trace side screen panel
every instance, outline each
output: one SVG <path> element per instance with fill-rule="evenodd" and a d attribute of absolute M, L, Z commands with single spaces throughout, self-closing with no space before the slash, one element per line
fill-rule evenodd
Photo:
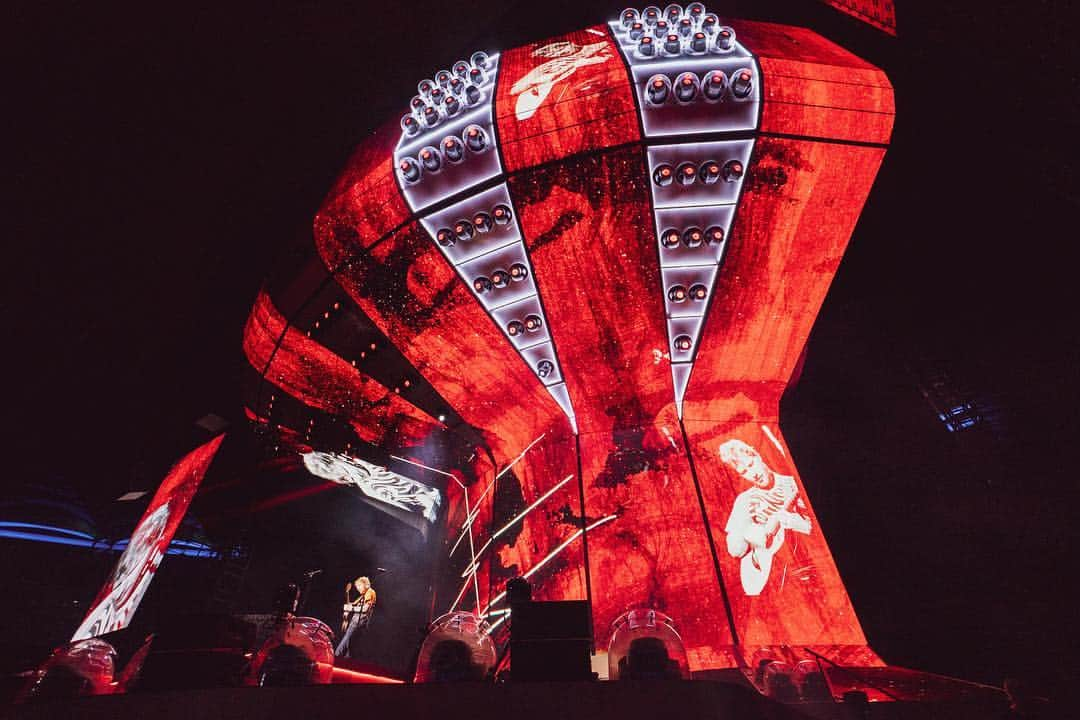
<path fill-rule="evenodd" d="M 87 615 L 72 637 L 72 641 L 93 637 L 127 627 L 152 580 L 163 557 L 224 437 L 220 435 L 182 458 L 167 474 L 136 527 L 110 578 L 102 588 L 93 602 Z"/>

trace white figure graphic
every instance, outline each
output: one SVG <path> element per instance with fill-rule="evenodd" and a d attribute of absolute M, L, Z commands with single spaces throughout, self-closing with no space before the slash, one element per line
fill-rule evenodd
<path fill-rule="evenodd" d="M 409 512 L 419 512 L 430 522 L 435 522 L 441 499 L 439 491 L 416 481 L 393 473 L 382 467 L 342 454 L 313 451 L 302 455 L 305 468 L 315 476 L 341 484 L 357 487 L 367 496 Z"/>
<path fill-rule="evenodd" d="M 73 641 L 93 637 L 127 627 L 168 547 L 165 536 L 170 514 L 170 502 L 165 502 L 139 524 L 118 561 L 104 596 L 88 615 L 72 637 Z"/>
<path fill-rule="evenodd" d="M 805 510 L 794 477 L 777 473 L 770 468 L 755 449 L 741 440 L 730 439 L 719 447 L 719 459 L 754 486 L 739 494 L 734 502 L 725 528 L 728 552 L 732 557 L 741 558 L 740 577 L 744 592 L 751 596 L 759 595 L 769 578 L 774 554 L 783 546 L 786 529 L 808 535 L 811 531 L 810 519 L 798 510 Z"/>
<path fill-rule="evenodd" d="M 571 77 L 579 68 L 608 61 L 613 57 L 606 42 L 592 43 L 579 46 L 571 42 L 559 41 L 542 46 L 533 51 L 532 56 L 551 58 L 531 70 L 513 84 L 510 93 L 517 96 L 515 112 L 517 120 L 525 120 L 531 117 L 552 91 L 554 85 Z"/>

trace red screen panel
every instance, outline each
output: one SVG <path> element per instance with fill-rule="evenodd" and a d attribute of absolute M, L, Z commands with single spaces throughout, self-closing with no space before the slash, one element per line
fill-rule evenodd
<path fill-rule="evenodd" d="M 289 326 L 274 306 L 268 294 L 260 292 L 244 332 L 244 350 L 250 363 L 270 383 L 309 406 L 328 414 L 347 418 L 359 437 L 367 442 L 401 448 L 417 445 L 444 426 L 423 412 L 293 326 Z"/>
<path fill-rule="evenodd" d="M 675 617 L 695 668 L 733 665 L 724 607 L 675 410 L 671 371 L 663 356 L 668 346 L 661 278 L 642 148 L 634 146 L 565 162 L 514 177 L 511 182 L 533 264 L 578 421 L 586 520 L 591 523 L 613 515 L 616 519 L 588 534 L 595 640 L 604 648 L 613 622 L 626 609 L 648 605 Z"/>
<path fill-rule="evenodd" d="M 617 46 L 604 25 L 587 29 L 505 52 L 500 57 L 499 80 L 496 101 L 496 120 L 505 169 L 509 172 L 581 152 L 636 141 L 640 134 L 632 87 Z"/>
<path fill-rule="evenodd" d="M 873 661 L 822 533 L 777 424 L 779 399 L 794 369 L 885 151 L 877 148 L 762 137 L 758 142 L 686 395 L 684 417 L 739 638 L 745 650 L 801 644 L 827 650 L 835 658 L 839 648 L 862 654 L 861 663 Z"/>
<path fill-rule="evenodd" d="M 358 245 L 364 247 L 369 246 L 406 221 L 411 215 L 398 186 L 393 163 L 393 152 L 401 135 L 400 125 L 396 119 L 386 123 L 357 148 L 315 219 L 314 226 L 316 246 L 331 271 L 345 261 Z"/>
<path fill-rule="evenodd" d="M 85 618 L 72 637 L 72 641 L 93 637 L 127 627 L 149 585 L 207 470 L 225 436 L 221 435 L 194 450 L 177 462 L 166 476 L 137 525 L 110 578 L 99 592 Z"/>
<path fill-rule="evenodd" d="M 893 36 L 897 34 L 895 7 L 893 0 L 822 0 L 827 4 L 839 10 L 873 26 Z"/>

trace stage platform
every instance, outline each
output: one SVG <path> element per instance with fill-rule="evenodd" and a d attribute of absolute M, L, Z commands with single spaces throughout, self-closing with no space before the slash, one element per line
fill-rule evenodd
<path fill-rule="evenodd" d="M 712 681 L 661 681 L 645 683 L 619 682 L 508 683 L 504 684 L 468 683 L 411 685 L 337 685 L 285 688 L 226 688 L 94 697 L 77 700 L 5 708 L 0 717 L 34 719 L 78 717 L 85 720 L 141 718 L 157 720 L 222 720 L 240 718 L 323 720 L 364 717 L 385 720 L 436 718 L 443 720 L 587 720 L 598 718 L 640 719 L 781 720 L 788 718 L 848 719 L 853 718 L 934 718 L 991 720 L 1010 717 L 1005 698 L 959 702 L 873 702 L 859 706 L 836 703 L 785 705 L 761 696 L 747 685 Z"/>

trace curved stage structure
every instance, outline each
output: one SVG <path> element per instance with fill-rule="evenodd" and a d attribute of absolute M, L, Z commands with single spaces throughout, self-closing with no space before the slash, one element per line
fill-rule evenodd
<path fill-rule="evenodd" d="M 502 585 L 515 574 L 528 576 L 541 600 L 589 599 L 595 640 L 603 648 L 612 622 L 630 607 L 651 607 L 675 617 L 694 671 L 811 658 L 804 647 L 847 665 L 876 666 L 778 423 L 778 405 L 887 149 L 895 106 L 885 73 L 807 29 L 718 18 L 696 4 L 628 11 L 612 22 L 500 53 L 476 52 L 421 81 L 416 96 L 357 149 L 314 220 L 314 235 L 320 261 L 260 294 L 245 332 L 244 349 L 264 382 L 248 407 L 251 417 L 308 451 L 374 462 L 389 455 L 405 473 L 446 495 L 438 516 L 448 577 L 435 600 L 435 610 L 472 609 L 496 622 L 506 607 Z M 348 334 L 349 316 L 368 318 L 408 366 L 399 379 L 367 370 L 374 347 Z"/>

